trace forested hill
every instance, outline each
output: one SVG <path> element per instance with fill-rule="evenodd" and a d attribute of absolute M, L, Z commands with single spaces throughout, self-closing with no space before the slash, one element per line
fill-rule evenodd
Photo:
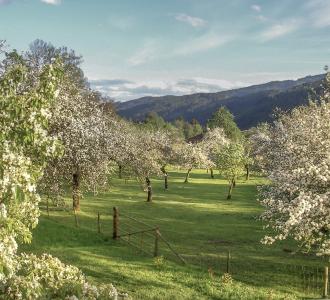
<path fill-rule="evenodd" d="M 320 84 L 325 75 L 316 75 L 294 80 L 278 81 L 231 90 L 214 93 L 200 93 L 189 95 L 179 96 L 145 97 L 138 99 L 125 102 L 116 102 L 115 104 L 118 114 L 124 117 L 135 120 L 143 120 L 148 112 L 155 111 L 167 121 L 172 121 L 180 117 L 182 117 L 188 121 L 194 118 L 198 120 L 201 124 L 205 124 L 208 118 L 221 106 L 226 106 L 235 117 L 236 122 L 241 129 L 246 129 L 256 125 L 261 122 L 272 120 L 272 112 L 277 107 L 287 111 L 295 106 L 308 103 L 308 97 L 312 88 L 317 88 Z"/>

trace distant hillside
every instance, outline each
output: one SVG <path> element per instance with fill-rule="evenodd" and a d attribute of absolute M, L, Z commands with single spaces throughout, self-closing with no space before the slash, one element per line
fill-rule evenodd
<path fill-rule="evenodd" d="M 308 103 L 308 98 L 311 88 L 317 88 L 321 83 L 325 75 L 317 75 L 315 76 L 309 76 L 296 80 L 276 81 L 244 88 L 213 93 L 201 93 L 189 95 L 179 96 L 145 97 L 138 99 L 125 102 L 116 102 L 115 104 L 118 114 L 124 117 L 135 120 L 143 120 L 148 112 L 155 111 L 167 121 L 172 121 L 182 116 L 186 120 L 196 119 L 204 125 L 211 114 L 221 106 L 225 106 L 234 114 L 236 122 L 241 129 L 245 129 L 257 125 L 258 123 L 271 120 L 273 110 L 277 107 L 287 111 L 295 106 Z"/>

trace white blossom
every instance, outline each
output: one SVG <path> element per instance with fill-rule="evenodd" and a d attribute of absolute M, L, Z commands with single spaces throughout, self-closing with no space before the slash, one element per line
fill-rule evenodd
<path fill-rule="evenodd" d="M 28 69 L 19 56 L 14 51 L 11 56 L 14 61 L 0 74 L 0 217 L 0 292 L 4 299 L 26 300 L 47 299 L 56 297 L 62 299 L 75 295 L 80 299 L 117 299 L 116 289 L 110 284 L 97 287 L 92 285 L 86 290 L 87 281 L 81 271 L 75 267 L 66 265 L 56 258 L 46 254 L 39 257 L 32 254 L 18 254 L 18 243 L 30 242 L 32 237 L 32 229 L 38 224 L 39 212 L 38 206 L 40 198 L 36 191 L 36 184 L 42 175 L 46 162 L 54 155 L 59 154 L 58 141 L 49 135 L 48 128 L 49 110 L 54 100 L 54 93 L 58 78 L 58 67 L 48 66 L 33 81 L 29 76 Z"/>
<path fill-rule="evenodd" d="M 314 250 L 320 255 L 330 255 L 330 127 L 329 76 L 326 82 L 324 94 L 321 100 L 312 103 L 308 106 L 295 108 L 290 114 L 282 114 L 274 124 L 261 134 L 258 142 L 263 170 L 269 177 L 271 184 L 263 188 L 260 195 L 262 203 L 266 209 L 261 218 L 274 230 L 274 237 L 265 237 L 264 242 L 269 243 L 291 237 L 298 241 L 306 248 Z"/>

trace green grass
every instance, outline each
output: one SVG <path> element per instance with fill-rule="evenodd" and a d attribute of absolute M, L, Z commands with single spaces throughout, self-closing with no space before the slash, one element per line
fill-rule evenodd
<path fill-rule="evenodd" d="M 265 233 L 262 229 L 262 224 L 256 219 L 262 210 L 256 199 L 256 185 L 265 183 L 264 179 L 256 177 L 247 182 L 239 179 L 231 201 L 226 200 L 227 190 L 227 182 L 216 175 L 216 179 L 211 180 L 205 170 L 197 170 L 192 173 L 190 183 L 183 184 L 184 172 L 170 172 L 169 177 L 170 186 L 168 191 L 164 191 L 162 179 L 153 179 L 154 203 L 145 203 L 146 194 L 134 180 L 126 183 L 122 180 L 114 179 L 110 191 L 96 196 L 86 194 L 82 201 L 79 216 L 79 228 L 75 227 L 74 217 L 71 212 L 59 211 L 50 211 L 50 218 L 43 212 L 39 225 L 34 231 L 32 244 L 23 246 L 24 251 L 32 251 L 38 253 L 48 252 L 71 264 L 78 266 L 95 282 L 111 282 L 121 291 L 128 292 L 133 299 L 289 299 L 303 295 L 300 285 L 300 269 L 288 265 L 301 265 L 320 266 L 321 262 L 312 256 L 292 254 L 282 249 L 295 249 L 294 242 L 284 242 L 271 246 L 262 246 L 260 240 Z M 160 242 L 160 251 L 166 260 L 155 260 L 120 240 L 116 241 L 112 240 L 112 208 L 116 205 L 120 211 L 153 226 L 159 226 L 161 233 L 187 261 L 187 265 L 180 264 L 164 244 Z M 234 281 L 233 285 L 223 284 L 220 278 L 226 269 L 226 258 L 228 249 L 231 254 L 230 270 Z M 121 230 L 138 230 L 144 228 L 122 216 L 120 226 Z M 143 249 L 152 253 L 154 240 L 152 236 L 143 235 Z M 97 212 L 101 213 L 102 233 L 97 234 Z M 130 240 L 141 244 L 141 235 Z"/>

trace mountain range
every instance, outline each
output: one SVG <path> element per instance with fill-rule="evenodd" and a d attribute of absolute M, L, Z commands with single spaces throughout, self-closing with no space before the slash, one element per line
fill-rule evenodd
<path fill-rule="evenodd" d="M 219 107 L 224 106 L 233 114 L 238 125 L 243 130 L 255 126 L 260 122 L 271 121 L 273 112 L 275 108 L 279 108 L 285 111 L 289 110 L 296 106 L 300 105 L 307 104 L 312 90 L 318 90 L 325 76 L 325 74 L 309 76 L 295 80 L 273 81 L 268 83 L 230 90 L 213 93 L 198 93 L 189 95 L 177 96 L 169 95 L 158 97 L 145 97 L 125 102 L 114 102 L 118 114 L 128 119 L 139 121 L 143 120 L 149 112 L 156 112 L 167 121 L 172 121 L 180 117 L 188 121 L 196 118 L 201 124 L 205 125 L 207 121 Z"/>

